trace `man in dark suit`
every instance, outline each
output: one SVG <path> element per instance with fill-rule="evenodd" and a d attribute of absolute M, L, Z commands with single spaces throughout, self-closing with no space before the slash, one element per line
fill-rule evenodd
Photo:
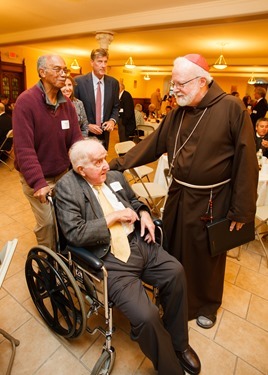
<path fill-rule="evenodd" d="M 131 139 L 135 134 L 136 124 L 133 99 L 131 95 L 128 91 L 125 90 L 125 86 L 122 82 L 119 86 L 120 88 L 120 92 L 119 96 L 120 106 L 119 113 L 118 128 L 119 138 L 120 142 L 127 141 Z"/>
<path fill-rule="evenodd" d="M 265 98 L 266 94 L 266 89 L 262 87 L 258 86 L 257 86 L 254 91 L 254 96 L 256 100 L 256 103 L 252 109 L 250 116 L 253 124 L 254 130 L 255 132 L 256 123 L 259 118 L 264 118 L 268 109 L 267 104 L 267 102 Z"/>
<path fill-rule="evenodd" d="M 59 224 L 68 242 L 77 247 L 85 247 L 97 255 L 101 256 L 108 271 L 108 287 L 109 297 L 114 303 L 129 320 L 131 325 L 131 338 L 139 343 L 141 350 L 152 362 L 159 375 L 176 375 L 183 374 L 182 368 L 191 374 L 199 374 L 201 366 L 198 356 L 189 345 L 188 340 L 187 315 L 187 295 L 184 271 L 180 263 L 166 252 L 161 246 L 155 243 L 154 225 L 147 206 L 138 200 L 122 174 L 116 171 L 110 171 L 106 160 L 107 152 L 98 139 L 85 139 L 74 144 L 70 151 L 70 158 L 73 168 L 56 184 L 56 202 Z M 120 260 L 117 251 L 116 245 L 113 241 L 113 228 L 118 225 L 122 228 L 129 248 L 129 252 L 125 260 Z M 160 317 L 158 309 L 145 292 L 142 282 L 159 287 L 160 301 L 164 311 L 163 321 Z M 105 209 L 101 203 L 102 194 L 113 210 L 104 214 Z M 101 252 L 100 245 L 105 249 L 109 248 L 111 242 L 111 251 Z"/>
<path fill-rule="evenodd" d="M 95 136 L 102 141 L 106 149 L 108 150 L 110 132 L 113 131 L 114 127 L 118 120 L 119 102 L 119 83 L 115 78 L 105 75 L 109 56 L 107 50 L 100 48 L 101 49 L 96 49 L 91 52 L 91 60 L 92 72 L 76 78 L 77 86 L 75 86 L 75 96 L 83 102 L 89 124 L 89 136 Z M 98 85 L 100 88 L 100 97 L 101 110 L 100 121 L 97 117 L 97 99 Z"/>
<path fill-rule="evenodd" d="M 1 146 L 4 141 L 8 132 L 12 129 L 12 120 L 10 116 L 6 113 L 5 112 L 5 105 L 2 103 L 0 103 L 0 144 Z M 3 150 L 10 151 L 12 146 L 12 138 L 11 138 L 7 140 L 3 147 Z M 0 158 L 4 159 L 5 158 L 4 153 L 2 156 L 0 153 Z"/>

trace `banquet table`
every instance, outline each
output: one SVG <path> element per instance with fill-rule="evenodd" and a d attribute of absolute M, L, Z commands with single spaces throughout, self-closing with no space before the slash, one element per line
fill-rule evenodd
<path fill-rule="evenodd" d="M 259 174 L 258 191 L 258 193 L 257 206 L 261 206 L 268 205 L 268 163 L 266 163 L 263 167 Z M 165 188 L 167 188 L 167 184 L 166 179 L 164 173 L 164 169 L 165 169 L 169 168 L 167 154 L 163 154 L 159 159 L 155 174 L 154 181 L 154 182 L 159 184 Z"/>

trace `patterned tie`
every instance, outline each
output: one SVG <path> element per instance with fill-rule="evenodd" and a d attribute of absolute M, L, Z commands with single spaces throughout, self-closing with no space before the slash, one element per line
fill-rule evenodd
<path fill-rule="evenodd" d="M 127 236 L 121 223 L 117 222 L 110 227 L 111 239 L 111 253 L 117 258 L 126 263 L 130 255 L 130 248 Z M 103 193 L 100 185 L 96 185 L 92 187 L 97 190 L 98 194 L 99 202 L 101 206 L 105 216 L 114 211 L 114 210 L 110 203 Z"/>
<path fill-rule="evenodd" d="M 96 100 L 96 124 L 100 126 L 101 126 L 101 105 L 102 101 L 101 94 L 101 81 L 98 81 L 97 85 Z"/>

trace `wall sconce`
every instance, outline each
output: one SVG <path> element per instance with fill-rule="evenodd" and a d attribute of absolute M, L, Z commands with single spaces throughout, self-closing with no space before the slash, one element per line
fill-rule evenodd
<path fill-rule="evenodd" d="M 130 69 L 134 69 L 136 66 L 133 61 L 132 57 L 129 57 L 126 63 L 125 64 L 125 68 Z"/>
<path fill-rule="evenodd" d="M 252 74 L 248 81 L 248 84 L 254 85 L 256 82 L 256 80 L 254 76 L 254 73 L 252 73 Z"/>
<path fill-rule="evenodd" d="M 148 73 L 144 76 L 144 80 L 148 80 L 146 81 L 150 80 L 150 77 Z"/>
<path fill-rule="evenodd" d="M 74 59 L 73 62 L 72 62 L 70 67 L 72 67 L 70 68 L 76 70 L 80 69 L 80 67 L 76 59 Z"/>

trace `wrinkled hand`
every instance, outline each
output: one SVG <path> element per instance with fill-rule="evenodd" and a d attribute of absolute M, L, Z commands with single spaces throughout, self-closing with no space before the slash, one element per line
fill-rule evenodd
<path fill-rule="evenodd" d="M 98 125 L 94 124 L 88 124 L 88 129 L 90 132 L 95 134 L 98 135 L 102 134 L 103 132 L 102 128 Z"/>
<path fill-rule="evenodd" d="M 232 221 L 230 225 L 230 231 L 233 231 L 234 228 L 236 228 L 236 230 L 240 230 L 242 228 L 245 223 L 235 222 L 237 221 Z"/>
<path fill-rule="evenodd" d="M 47 199 L 47 194 L 51 194 L 52 193 L 52 189 L 48 186 L 46 186 L 38 190 L 34 193 L 34 197 L 40 201 L 40 203 L 49 203 Z"/>
<path fill-rule="evenodd" d="M 106 216 L 105 217 L 107 224 L 108 227 L 112 226 L 115 222 L 125 223 L 129 224 L 133 224 L 136 220 L 139 220 L 139 218 L 135 211 L 130 208 L 126 208 L 122 210 L 115 211 L 111 213 Z"/>
<path fill-rule="evenodd" d="M 147 228 L 148 232 L 145 236 L 144 239 L 147 243 L 154 242 L 155 244 L 155 226 L 149 212 L 145 211 L 141 211 L 140 214 L 141 232 L 141 237 L 143 237 Z"/>

